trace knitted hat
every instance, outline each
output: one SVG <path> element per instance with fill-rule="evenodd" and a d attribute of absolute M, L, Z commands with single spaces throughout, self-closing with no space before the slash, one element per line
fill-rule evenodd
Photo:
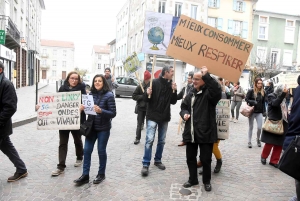
<path fill-rule="evenodd" d="M 152 77 L 151 76 L 150 72 L 146 70 L 144 73 L 144 80 L 148 80 Z"/>

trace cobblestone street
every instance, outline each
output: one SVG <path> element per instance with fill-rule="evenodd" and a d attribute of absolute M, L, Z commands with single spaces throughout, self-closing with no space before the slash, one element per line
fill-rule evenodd
<path fill-rule="evenodd" d="M 230 139 L 219 142 L 223 157 L 223 166 L 219 174 L 212 173 L 212 191 L 207 193 L 201 184 L 192 188 L 192 195 L 184 197 L 179 194 L 182 184 L 188 180 L 188 171 L 185 156 L 185 147 L 177 147 L 182 135 L 177 135 L 180 103 L 172 107 L 172 119 L 169 124 L 162 162 L 166 165 L 166 170 L 162 171 L 153 165 L 153 160 L 149 169 L 150 173 L 148 177 L 142 177 L 140 173 L 142 166 L 142 160 L 144 149 L 145 131 L 142 131 L 142 139 L 140 145 L 134 145 L 136 118 L 134 111 L 135 102 L 130 98 L 116 98 L 117 108 L 117 116 L 113 119 L 112 128 L 107 150 L 108 156 L 108 162 L 106 170 L 106 178 L 104 182 L 98 185 L 92 184 L 92 180 L 96 177 L 98 166 L 98 159 L 96 146 L 93 154 L 89 183 L 79 187 L 74 185 L 73 180 L 78 178 L 82 172 L 82 167 L 74 167 L 75 158 L 75 150 L 72 137 L 70 139 L 65 173 L 57 177 L 51 177 L 51 171 L 55 169 L 58 161 L 58 130 L 40 131 L 36 129 L 36 121 L 14 129 L 14 133 L 11 137 L 13 142 L 27 166 L 29 173 L 27 178 L 11 183 L 5 181 L 16 171 L 6 156 L 0 153 L 0 200 L 133 200 L 216 200 L 242 200 L 264 200 L 268 201 L 273 200 L 283 201 L 287 200 L 295 194 L 294 180 L 277 169 L 269 165 L 262 165 L 260 161 L 260 154 L 262 149 L 256 146 L 254 133 L 252 141 L 254 147 L 250 150 L 247 146 L 247 134 L 248 124 L 247 119 L 241 116 L 238 123 L 230 123 Z M 213 157 L 212 169 L 215 165 L 215 158 Z M 153 153 L 156 147 L 156 141 L 153 147 Z M 201 174 L 198 179 L 201 181 Z"/>

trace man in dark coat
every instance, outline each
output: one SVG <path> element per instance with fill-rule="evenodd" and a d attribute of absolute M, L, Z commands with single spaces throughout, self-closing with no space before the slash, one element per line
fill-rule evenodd
<path fill-rule="evenodd" d="M 210 182 L 211 178 L 211 166 L 213 143 L 217 142 L 218 137 L 217 136 L 216 109 L 217 104 L 221 98 L 222 90 L 220 84 L 213 78 L 209 75 L 207 67 L 203 66 L 200 72 L 195 73 L 193 79 L 194 89 L 193 93 L 188 94 L 181 105 L 181 110 L 180 115 L 186 122 L 182 140 L 187 143 L 186 150 L 186 155 L 189 172 L 189 180 L 183 184 L 183 187 L 188 188 L 194 185 L 198 185 L 197 161 L 198 145 L 200 149 L 200 157 L 203 167 L 203 174 L 202 181 L 206 191 L 211 191 L 211 186 Z"/>
<path fill-rule="evenodd" d="M 152 147 L 154 140 L 156 129 L 158 130 L 158 138 L 156 151 L 154 161 L 154 165 L 160 169 L 165 171 L 165 165 L 161 161 L 163 151 L 165 143 L 166 134 L 169 122 L 171 118 L 170 108 L 170 104 L 176 104 L 177 100 L 177 87 L 175 82 L 172 82 L 172 78 L 174 74 L 173 67 L 164 67 L 161 74 L 159 78 L 153 80 L 152 87 L 147 88 L 147 90 L 144 94 L 144 99 L 148 104 L 146 115 L 147 124 L 146 139 L 145 148 L 143 160 L 143 167 L 141 172 L 142 176 L 148 176 L 150 163 L 152 156 Z"/>
<path fill-rule="evenodd" d="M 187 85 L 184 87 L 182 89 L 178 95 L 177 96 L 177 100 L 180 100 L 185 98 L 187 94 L 189 94 L 193 89 L 193 80 L 192 82 L 193 74 L 195 73 L 191 72 L 188 75 L 187 81 Z M 178 146 L 182 146 L 186 145 L 186 143 L 182 141 L 178 144 Z M 182 124 L 186 123 L 183 120 Z"/>
<path fill-rule="evenodd" d="M 142 84 L 142 88 L 139 84 L 136 88 L 134 92 L 133 91 L 132 99 L 136 101 L 137 124 L 136 133 L 136 138 L 134 142 L 135 146 L 136 145 L 140 143 L 142 126 L 143 126 L 146 114 L 147 104 L 143 99 L 144 92 L 148 89 L 146 88 L 149 87 L 151 76 L 150 72 L 146 70 L 144 73 L 144 80 Z"/>
<path fill-rule="evenodd" d="M 296 135 L 300 135 L 300 74 L 297 79 L 298 85 L 293 92 L 293 101 L 290 114 L 288 121 L 288 130 L 284 141 L 283 150 L 285 150 L 293 139 L 294 139 Z M 300 200 L 300 181 L 296 180 L 295 181 L 296 192 L 295 201 L 298 197 L 298 200 Z"/>
<path fill-rule="evenodd" d="M 13 134 L 12 127 L 12 122 L 11 118 L 17 109 L 17 96 L 13 84 L 5 77 L 4 72 L 4 66 L 2 62 L 0 62 L 0 148 L 3 153 L 9 158 L 16 168 L 16 171 L 14 175 L 8 178 L 7 182 L 13 182 L 27 176 L 28 174 L 26 167 L 24 163 L 19 156 L 17 151 L 11 141 L 9 135 Z"/>

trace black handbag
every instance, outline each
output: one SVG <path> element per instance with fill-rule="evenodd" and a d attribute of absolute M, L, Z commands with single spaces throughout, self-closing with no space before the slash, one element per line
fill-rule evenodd
<path fill-rule="evenodd" d="M 279 162 L 278 167 L 281 171 L 292 177 L 297 180 L 300 180 L 300 136 L 296 136 L 294 140 L 292 140 L 288 147 L 283 154 Z"/>
<path fill-rule="evenodd" d="M 95 117 L 91 117 L 89 116 L 87 120 L 83 123 L 80 126 L 80 134 L 85 136 L 86 137 L 90 137 L 92 133 L 92 130 L 94 122 Z"/>

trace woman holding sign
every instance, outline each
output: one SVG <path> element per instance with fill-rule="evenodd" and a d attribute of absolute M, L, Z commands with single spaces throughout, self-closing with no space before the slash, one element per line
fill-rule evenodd
<path fill-rule="evenodd" d="M 105 173 L 107 158 L 106 148 L 110 134 L 111 124 L 111 119 L 116 116 L 116 108 L 114 96 L 109 87 L 108 83 L 103 75 L 98 74 L 93 78 L 93 82 L 90 95 L 92 95 L 94 100 L 94 110 L 97 114 L 94 119 L 93 124 L 93 130 L 91 136 L 85 139 L 84 152 L 83 172 L 81 177 L 75 180 L 74 179 L 74 183 L 79 184 L 89 183 L 89 176 L 91 161 L 91 157 L 96 140 L 98 140 L 98 148 L 99 164 L 99 168 L 97 176 L 92 183 L 97 184 L 102 182 L 105 178 Z M 80 110 L 83 111 L 85 106 L 81 105 Z M 90 114 L 88 118 L 93 118 Z"/>
<path fill-rule="evenodd" d="M 74 165 L 76 167 L 80 166 L 82 164 L 83 156 L 83 145 L 80 132 L 79 130 L 59 130 L 59 164 L 57 165 L 57 169 L 52 172 L 52 176 L 57 176 L 63 173 L 66 166 L 66 164 L 65 166 L 68 148 L 69 133 L 71 132 L 73 137 L 75 146 L 76 154 L 77 159 Z M 66 80 L 65 78 L 64 84 L 60 87 L 59 92 L 81 91 L 81 94 L 86 94 L 85 87 L 85 85 L 81 80 L 80 76 L 77 72 L 73 71 L 68 74 Z M 83 111 L 80 118 L 82 124 L 85 120 L 85 114 Z M 38 109 L 40 105 L 37 105 L 36 109 Z"/>

